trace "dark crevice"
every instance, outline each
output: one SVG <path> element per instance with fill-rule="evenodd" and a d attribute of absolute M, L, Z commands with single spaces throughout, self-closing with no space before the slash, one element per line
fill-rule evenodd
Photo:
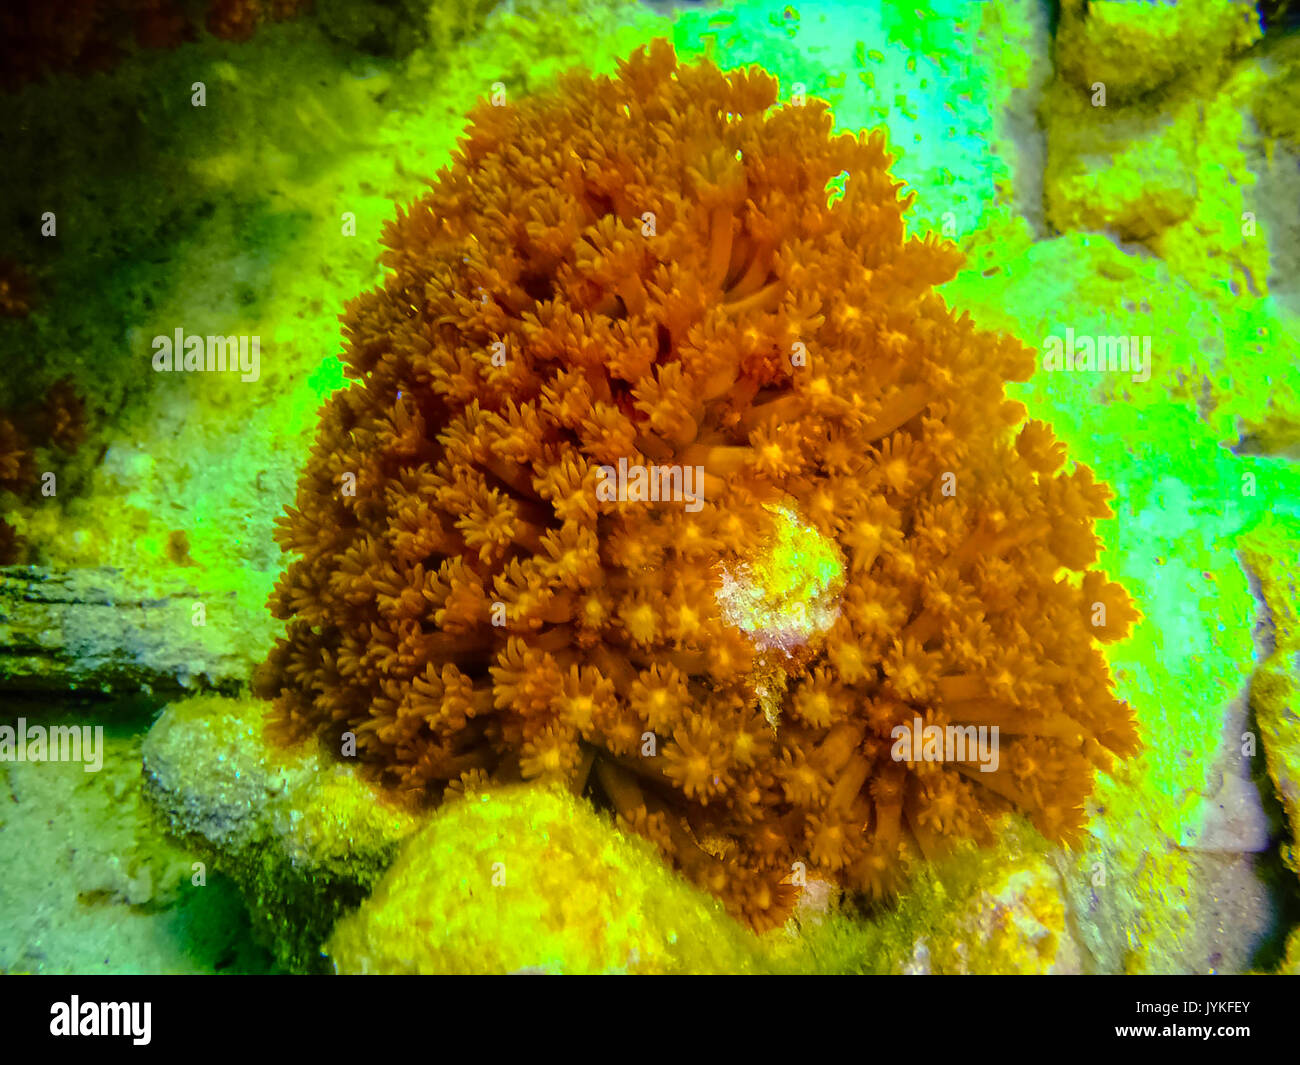
<path fill-rule="evenodd" d="M 662 324 L 656 325 L 657 341 L 657 361 L 661 362 L 665 361 L 664 356 L 669 355 L 672 350 L 671 336 L 667 328 Z"/>
<path fill-rule="evenodd" d="M 520 285 L 530 298 L 539 304 L 551 301 L 555 294 L 555 282 L 553 276 L 546 274 L 524 275 L 520 280 Z"/>

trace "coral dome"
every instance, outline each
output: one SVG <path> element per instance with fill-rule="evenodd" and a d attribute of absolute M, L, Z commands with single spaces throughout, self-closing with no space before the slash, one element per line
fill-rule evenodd
<path fill-rule="evenodd" d="M 1131 709 L 1115 699 L 1101 644 L 1123 637 L 1137 615 L 1125 591 L 1096 569 L 1095 520 L 1109 516 L 1109 491 L 1003 388 L 1033 372 L 1035 353 L 1013 337 L 979 331 L 934 291 L 958 269 L 958 250 L 934 237 L 910 238 L 882 132 L 836 135 L 825 103 L 777 104 L 777 82 L 757 67 L 724 74 L 708 62 L 683 66 L 662 40 L 623 61 L 615 78 L 568 74 L 552 94 L 479 105 L 452 163 L 385 230 L 385 283 L 348 304 L 344 319 L 349 385 L 326 402 L 315 448 L 276 535 L 290 559 L 272 601 L 288 629 L 257 678 L 280 736 L 320 736 L 418 803 L 492 783 L 546 777 L 591 795 L 757 929 L 783 921 L 804 872 L 874 896 L 892 891 L 910 865 L 966 838 L 986 839 L 998 815 L 1017 808 L 1048 838 L 1068 841 L 1081 827 L 1094 773 L 1138 745 Z M 969 750 L 931 758 L 931 733 L 994 736 L 996 767 Z"/>

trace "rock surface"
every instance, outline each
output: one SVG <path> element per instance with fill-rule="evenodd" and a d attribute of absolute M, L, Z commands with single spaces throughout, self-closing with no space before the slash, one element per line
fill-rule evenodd
<path fill-rule="evenodd" d="M 1178 0 L 1174 3 L 1121 0 L 1062 0 L 1054 53 L 1061 75 L 1077 88 L 1090 90 L 1095 83 L 1102 82 L 1115 100 L 1130 100 L 1156 91 L 1188 69 L 1212 67 L 1256 41 L 1260 34 L 1259 17 L 1251 0 Z"/>
<path fill-rule="evenodd" d="M 402 841 L 418 827 L 419 818 L 379 795 L 346 765 L 326 760 L 316 748 L 271 749 L 265 742 L 262 728 L 263 702 L 200 696 L 167 707 L 142 744 L 145 792 L 171 833 L 205 857 L 215 869 L 231 877 L 248 906 L 255 930 L 282 966 L 298 972 L 321 969 L 320 947 L 338 916 L 363 900 L 394 857 Z"/>
<path fill-rule="evenodd" d="M 1282 861 L 1300 876 L 1300 852 L 1294 842 L 1300 838 L 1300 606 L 1300 590 L 1297 575 L 1300 564 L 1300 522 L 1269 518 L 1242 540 L 1241 557 L 1258 579 L 1265 616 L 1263 631 L 1263 659 L 1251 681 L 1250 698 L 1269 775 L 1288 822 L 1291 843 L 1282 845 Z"/>
<path fill-rule="evenodd" d="M 261 602 L 248 602 L 232 591 L 218 594 L 182 580 L 154 586 L 108 567 L 63 571 L 31 566 L 0 568 L 0 691 L 108 693 L 112 692 L 173 691 L 205 687 L 232 690 L 245 681 L 264 652 L 271 628 Z"/>
<path fill-rule="evenodd" d="M 672 872 L 646 842 L 617 832 L 582 800 L 540 788 L 521 786 L 474 792 L 442 807 L 405 849 L 368 901 L 340 922 L 326 947 L 338 973 L 616 973 L 753 972 L 762 966 L 759 940 L 724 914 L 720 904 Z"/>

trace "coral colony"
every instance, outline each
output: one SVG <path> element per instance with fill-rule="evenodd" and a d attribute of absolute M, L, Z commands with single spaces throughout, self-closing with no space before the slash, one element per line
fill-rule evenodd
<path fill-rule="evenodd" d="M 953 245 L 904 236 L 905 210 L 881 132 L 834 135 L 826 104 L 777 106 L 777 82 L 759 68 L 724 74 L 708 62 L 686 66 L 663 40 L 623 61 L 615 78 L 568 74 L 552 94 L 477 110 L 451 166 L 385 229 L 387 281 L 346 307 L 346 360 L 352 384 L 327 402 L 311 459 L 276 535 L 290 559 L 272 601 L 288 628 L 257 678 L 279 737 L 322 736 L 337 753 L 353 741 L 360 761 L 414 803 L 517 779 L 560 782 L 610 810 L 757 930 L 783 922 L 797 893 L 792 867 L 876 897 L 893 891 L 911 866 L 965 839 L 988 839 L 999 814 L 1017 808 L 1053 841 L 1077 835 L 1095 770 L 1138 747 L 1132 711 L 1115 698 L 1100 644 L 1124 637 L 1137 615 L 1126 592 L 1098 571 L 1094 520 L 1109 516 L 1109 491 L 1080 463 L 1067 473 L 1065 447 L 1002 388 L 1033 373 L 1038 355 L 1014 338 L 978 331 L 933 292 L 960 264 Z"/>

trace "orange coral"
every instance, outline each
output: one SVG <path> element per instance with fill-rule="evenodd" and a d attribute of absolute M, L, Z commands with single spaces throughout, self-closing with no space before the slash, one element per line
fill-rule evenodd
<path fill-rule="evenodd" d="M 310 0 L 211 0 L 206 21 L 206 28 L 216 36 L 229 40 L 242 41 L 251 37 L 260 23 L 269 18 L 279 21 L 299 15 L 310 6 Z"/>
<path fill-rule="evenodd" d="M 26 437 L 11 419 L 0 414 L 0 491 L 21 492 L 29 488 L 35 479 L 33 456 Z M 0 517 L 0 564 L 11 564 L 19 559 L 23 550 L 23 543 L 12 525 Z"/>
<path fill-rule="evenodd" d="M 4 259 L 0 261 L 0 314 L 9 317 L 25 317 L 31 312 L 31 283 L 26 271 L 12 260 Z"/>
<path fill-rule="evenodd" d="M 629 58 L 615 79 L 568 75 L 554 95 L 476 111 L 452 166 L 385 230 L 387 282 L 348 305 L 346 358 L 354 384 L 327 402 L 313 455 L 276 535 L 291 560 L 271 603 L 289 628 L 257 680 L 282 735 L 355 733 L 362 760 L 416 798 L 489 780 L 553 777 L 587 789 L 758 929 L 782 921 L 793 898 L 796 862 L 872 896 L 891 891 L 913 857 L 937 854 L 955 838 L 986 836 L 992 815 L 1019 806 L 1048 837 L 1068 840 L 1080 827 L 1094 769 L 1137 746 L 1131 711 L 1115 699 L 1097 640 L 1120 638 L 1137 615 L 1122 589 L 1091 569 L 1108 494 L 1082 465 L 1064 474 L 1064 449 L 1002 389 L 1032 372 L 1035 354 L 1011 338 L 980 333 L 932 292 L 960 262 L 952 245 L 908 238 L 882 134 L 834 135 L 824 103 L 775 108 L 777 84 L 760 69 L 724 74 L 708 63 L 682 67 L 664 41 Z M 786 508 L 839 546 L 845 566 L 835 621 L 797 654 L 771 648 L 729 623 L 716 598 L 719 571 L 759 556 L 772 535 L 774 506 Z M 999 769 L 898 753 L 895 736 L 915 725 L 997 727 L 1002 735 Z M 703 468 L 699 504 L 617 501 L 598 491 L 599 466 Z"/>
<path fill-rule="evenodd" d="M 0 411 L 0 490 L 22 495 L 37 483 L 37 470 L 34 451 L 37 446 L 47 446 L 69 452 L 84 440 L 86 427 L 84 404 L 67 377 L 53 383 L 41 404 L 32 405 L 8 415 Z M 22 553 L 22 542 L 12 526 L 0 518 L 0 563 L 8 564 L 18 560 Z"/>

